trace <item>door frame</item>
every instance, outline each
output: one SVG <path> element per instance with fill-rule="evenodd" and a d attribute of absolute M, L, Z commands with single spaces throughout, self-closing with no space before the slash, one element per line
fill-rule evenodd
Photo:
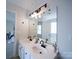
<path fill-rule="evenodd" d="M 15 30 L 14 37 L 15 35 L 14 44 L 13 55 L 14 58 L 16 55 L 16 43 L 17 45 L 16 36 L 16 19 L 17 19 L 16 15 L 16 11 L 12 10 L 8 10 L 7 8 L 6 13 L 7 11 L 15 14 L 15 26 L 14 24 L 15 28 Z"/>

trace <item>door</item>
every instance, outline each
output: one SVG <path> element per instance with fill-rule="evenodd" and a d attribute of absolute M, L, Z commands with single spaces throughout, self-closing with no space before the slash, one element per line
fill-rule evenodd
<path fill-rule="evenodd" d="M 10 11 L 6 11 L 6 59 L 9 59 L 13 57 L 14 55 L 13 56 L 14 48 L 14 44 L 15 40 L 14 42 L 15 38 L 15 13 Z"/>

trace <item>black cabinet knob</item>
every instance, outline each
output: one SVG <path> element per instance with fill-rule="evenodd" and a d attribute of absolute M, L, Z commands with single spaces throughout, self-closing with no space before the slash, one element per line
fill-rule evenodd
<path fill-rule="evenodd" d="M 26 52 L 25 54 L 27 54 Z"/>
<path fill-rule="evenodd" d="M 39 53 L 42 54 L 42 52 Z"/>

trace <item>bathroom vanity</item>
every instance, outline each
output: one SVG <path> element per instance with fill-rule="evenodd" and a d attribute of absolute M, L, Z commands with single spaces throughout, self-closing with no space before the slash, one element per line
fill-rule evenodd
<path fill-rule="evenodd" d="M 49 44 L 45 43 L 46 47 L 44 49 L 43 45 L 42 47 L 40 43 L 34 43 L 34 41 L 20 40 L 19 41 L 18 52 L 20 59 L 54 59 L 57 54 L 57 49 L 56 52 L 54 47 L 55 46 L 53 46 Z"/>

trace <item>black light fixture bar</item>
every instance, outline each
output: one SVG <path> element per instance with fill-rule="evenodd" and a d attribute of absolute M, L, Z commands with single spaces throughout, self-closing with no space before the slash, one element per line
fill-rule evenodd
<path fill-rule="evenodd" d="M 45 4 L 36 10 L 30 14 L 28 15 L 31 16 L 34 12 L 39 13 L 40 12 L 42 7 L 46 7 L 45 8 L 47 7 L 47 3 L 45 3 Z"/>

